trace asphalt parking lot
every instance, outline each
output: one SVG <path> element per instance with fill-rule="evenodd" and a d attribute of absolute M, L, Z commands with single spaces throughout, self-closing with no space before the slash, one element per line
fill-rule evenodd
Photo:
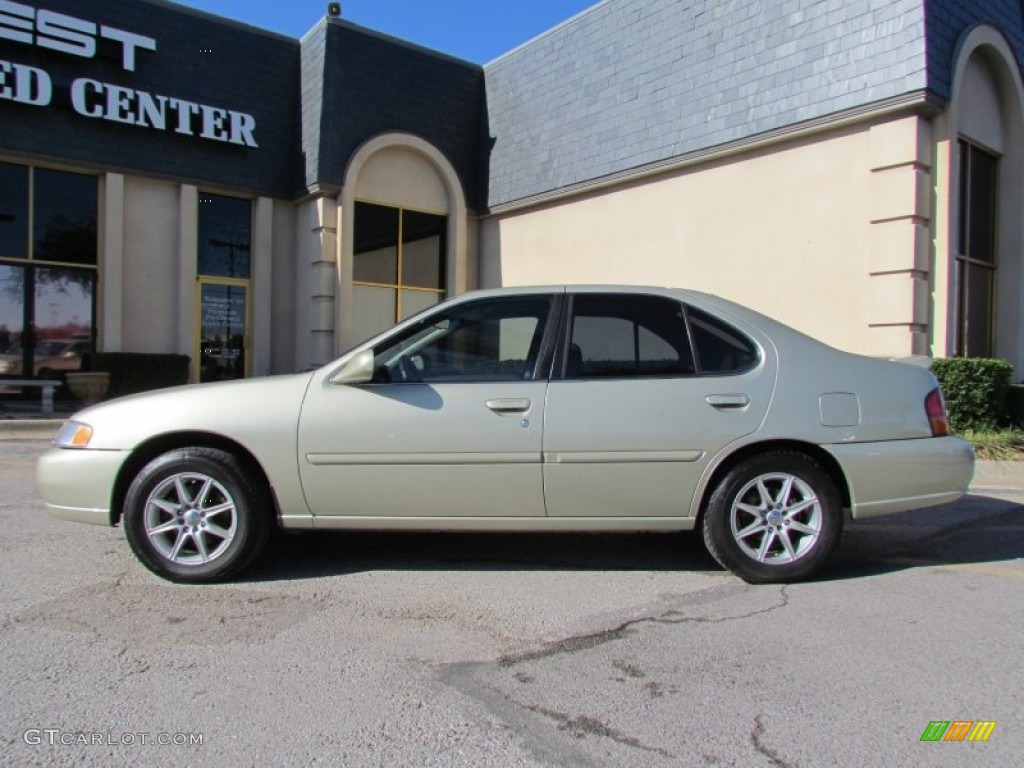
<path fill-rule="evenodd" d="M 814 583 L 751 587 L 717 568 L 695 535 L 597 535 L 355 534 L 281 536 L 258 566 L 234 583 L 209 587 L 176 587 L 149 574 L 132 558 L 120 530 L 71 524 L 48 517 L 31 484 L 34 459 L 46 445 L 42 433 L 0 431 L 0 574 L 2 609 L 0 765 L 681 766 L 1017 766 L 1024 746 L 1024 610 L 1024 471 L 1015 465 L 981 464 L 972 494 L 954 505 L 849 525 L 834 564 Z M 921 742 L 931 721 L 995 721 L 986 742 Z"/>

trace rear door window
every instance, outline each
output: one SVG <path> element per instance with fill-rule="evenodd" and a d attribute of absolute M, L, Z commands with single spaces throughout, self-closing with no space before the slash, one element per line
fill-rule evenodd
<path fill-rule="evenodd" d="M 664 297 L 626 294 L 581 294 L 574 297 L 564 369 L 566 378 L 635 377 L 688 375 L 696 372 L 682 304 Z"/>
<path fill-rule="evenodd" d="M 758 358 L 757 347 L 744 335 L 733 327 L 701 310 L 689 306 L 688 311 L 691 332 L 696 352 L 697 369 L 703 374 L 732 374 L 744 372 L 756 365 Z"/>

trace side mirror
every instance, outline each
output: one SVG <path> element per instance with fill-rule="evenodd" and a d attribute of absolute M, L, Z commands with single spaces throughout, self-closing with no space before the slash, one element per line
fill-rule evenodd
<path fill-rule="evenodd" d="M 373 349 L 367 349 L 358 353 L 347 361 L 341 369 L 330 377 L 330 383 L 338 385 L 353 385 L 369 383 L 373 380 L 375 355 Z"/>

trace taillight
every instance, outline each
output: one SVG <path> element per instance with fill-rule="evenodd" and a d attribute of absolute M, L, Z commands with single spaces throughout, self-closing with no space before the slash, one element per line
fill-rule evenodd
<path fill-rule="evenodd" d="M 945 436 L 951 434 L 947 412 L 942 393 L 940 388 L 935 388 L 925 397 L 925 409 L 933 436 Z"/>

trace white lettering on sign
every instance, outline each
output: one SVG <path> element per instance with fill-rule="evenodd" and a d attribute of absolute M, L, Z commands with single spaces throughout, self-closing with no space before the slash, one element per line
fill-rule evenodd
<path fill-rule="evenodd" d="M 171 130 L 177 133 L 249 147 L 258 148 L 254 137 L 255 119 L 249 114 L 161 95 L 156 95 L 87 78 L 78 78 L 71 85 L 72 108 L 81 116 L 163 130 Z"/>
<path fill-rule="evenodd" d="M 251 114 L 147 92 L 89 78 L 78 78 L 71 83 L 70 93 L 72 108 L 80 116 L 181 134 L 241 146 L 258 148 L 255 138 L 256 120 Z M 107 40 L 120 45 L 122 69 L 135 72 L 138 50 L 156 51 L 157 43 L 154 38 L 11 0 L 0 0 L 0 39 L 34 46 L 87 59 L 96 58 L 99 40 Z M 53 80 L 47 72 L 36 67 L 0 60 L 0 101 L 10 101 L 33 106 L 51 106 L 53 101 Z"/>
<path fill-rule="evenodd" d="M 97 39 L 105 39 L 121 44 L 122 66 L 126 71 L 135 71 L 137 50 L 156 50 L 157 44 L 154 38 L 103 25 L 98 27 L 94 22 L 44 9 L 36 9 L 31 6 L 9 0 L 0 0 L 0 38 L 12 41 L 41 47 L 84 58 L 95 58 L 97 51 Z"/>
<path fill-rule="evenodd" d="M 18 64 L 0 60 L 0 100 L 8 100 L 34 106 L 50 106 L 52 99 L 52 81 L 48 73 L 40 69 L 22 64 Z"/>

